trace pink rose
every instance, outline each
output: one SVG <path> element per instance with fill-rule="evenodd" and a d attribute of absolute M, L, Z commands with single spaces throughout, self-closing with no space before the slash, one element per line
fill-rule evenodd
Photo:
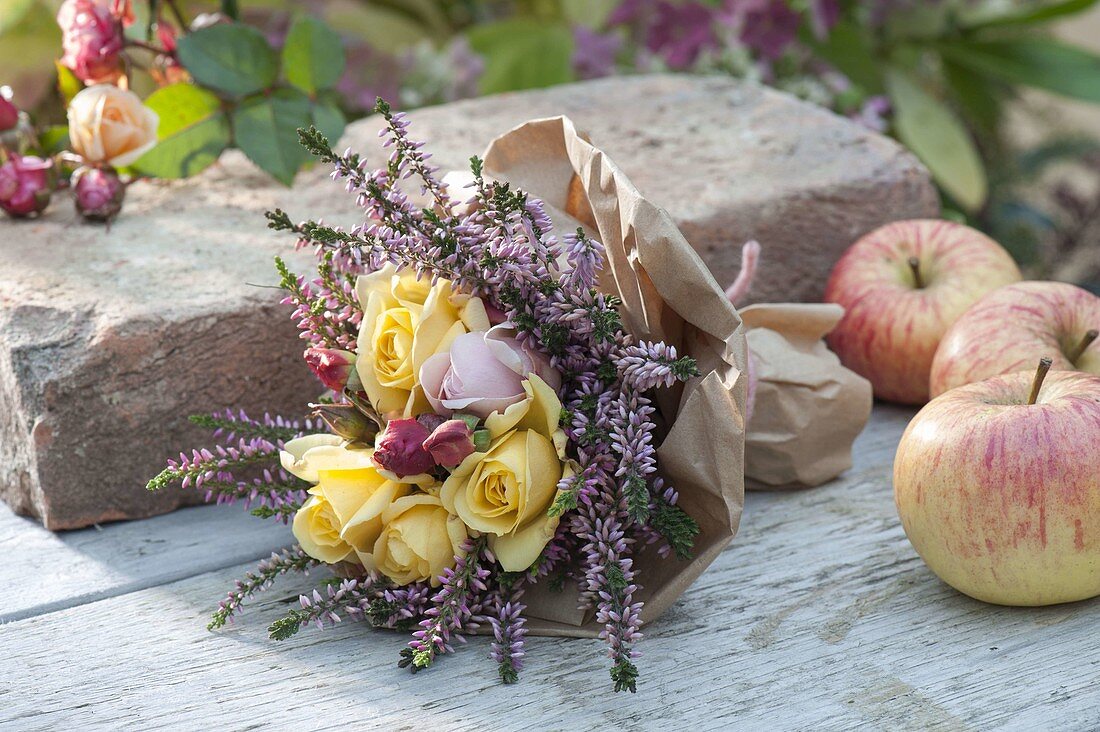
<path fill-rule="evenodd" d="M 11 156 L 0 168 L 0 207 L 13 217 L 25 217 L 39 213 L 47 207 L 52 192 L 53 182 L 53 164 L 51 160 L 30 156 L 21 156 L 16 154 Z"/>
<path fill-rule="evenodd" d="M 430 430 L 415 419 L 396 419 L 389 421 L 384 432 L 378 442 L 373 457 L 374 462 L 380 467 L 395 474 L 400 478 L 430 472 L 435 466 L 435 461 L 423 445 L 430 435 Z"/>
<path fill-rule="evenodd" d="M 65 0 L 58 11 L 57 21 L 62 31 L 63 56 L 60 63 L 72 70 L 78 79 L 90 85 L 102 82 L 113 83 L 120 74 L 120 58 L 124 46 L 123 27 L 124 22 L 132 22 L 133 17 L 129 0 Z"/>
<path fill-rule="evenodd" d="M 81 167 L 72 176 L 72 186 L 75 196 L 75 203 L 78 213 L 86 219 L 93 221 L 108 221 L 120 212 L 125 194 L 125 186 L 113 169 Z"/>
<path fill-rule="evenodd" d="M 319 348 L 309 348 L 304 353 L 305 362 L 326 388 L 330 389 L 338 394 L 342 393 L 353 370 L 356 358 L 355 354 L 344 350 Z"/>
<path fill-rule="evenodd" d="M 436 428 L 424 442 L 423 446 L 431 455 L 435 463 L 447 468 L 455 468 L 469 455 L 475 451 L 474 434 L 467 422 L 459 419 L 453 419 L 444 422 Z"/>
<path fill-rule="evenodd" d="M 448 352 L 436 354 L 425 361 L 420 371 L 420 381 L 429 402 L 437 413 L 449 416 L 457 412 L 473 414 L 483 419 L 523 400 L 527 396 L 522 383 L 530 374 L 535 373 L 557 391 L 562 379 L 542 354 L 520 343 L 514 336 L 514 329 L 501 324 L 485 332 L 476 332 L 460 335 L 453 342 Z"/>
<path fill-rule="evenodd" d="M 0 95 L 0 132 L 10 130 L 17 126 L 19 122 L 19 110 L 12 102 Z"/>

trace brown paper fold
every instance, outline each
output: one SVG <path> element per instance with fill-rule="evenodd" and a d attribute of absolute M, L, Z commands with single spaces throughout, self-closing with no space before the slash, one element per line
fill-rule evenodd
<path fill-rule="evenodd" d="M 851 466 L 851 446 L 869 418 L 872 406 L 872 391 L 870 383 L 842 365 L 821 339 L 840 321 L 845 311 L 837 304 L 756 304 L 739 310 L 744 324 L 756 382 L 754 405 L 746 439 L 745 468 L 749 488 L 782 488 L 815 486 L 832 479 Z"/>
<path fill-rule="evenodd" d="M 746 345 L 740 319 L 700 258 L 683 237 L 667 213 L 644 198 L 615 164 L 579 132 L 567 117 L 530 121 L 492 141 L 484 157 L 486 173 L 543 200 L 560 233 L 583 226 L 589 235 L 603 243 L 607 255 L 600 288 L 621 298 L 624 327 L 639 340 L 663 340 L 697 361 L 701 373 L 680 388 L 658 390 L 657 401 L 668 430 L 658 450 L 660 474 L 680 491 L 679 505 L 700 524 L 692 560 L 661 559 L 653 552 L 636 546 L 635 567 L 640 588 L 634 599 L 646 602 L 642 617 L 648 623 L 664 612 L 708 566 L 736 534 L 743 503 Z M 555 594 L 543 582 L 528 589 L 524 597 L 532 634 L 594 637 L 601 628 L 588 613 L 577 610 L 577 594 L 573 586 Z"/>

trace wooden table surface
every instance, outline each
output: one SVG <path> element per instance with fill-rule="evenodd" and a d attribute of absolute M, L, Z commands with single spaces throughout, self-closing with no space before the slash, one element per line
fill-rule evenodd
<path fill-rule="evenodd" d="M 933 577 L 904 538 L 893 504 L 890 479 L 893 451 L 912 411 L 877 405 L 872 421 L 857 443 L 855 465 L 844 477 L 812 491 L 749 493 L 740 533 L 729 548 L 666 615 L 646 627 L 638 695 L 612 694 L 602 644 L 591 640 L 530 638 L 525 670 L 517 686 L 500 686 L 484 637 L 414 677 L 394 664 L 406 637 L 349 621 L 329 630 L 307 629 L 281 644 L 267 639 L 266 626 L 323 575 L 284 581 L 258 597 L 235 624 L 217 632 L 204 630 L 209 613 L 233 582 L 270 551 L 292 543 L 289 529 L 253 518 L 238 507 L 200 507 L 156 518 L 54 535 L 0 508 L 0 730 L 124 729 L 316 729 L 327 727 L 391 730 L 766 730 L 781 729 L 1092 730 L 1100 728 L 1100 603 L 1093 601 L 1041 609 L 1013 609 L 985 605 L 956 593 Z"/>

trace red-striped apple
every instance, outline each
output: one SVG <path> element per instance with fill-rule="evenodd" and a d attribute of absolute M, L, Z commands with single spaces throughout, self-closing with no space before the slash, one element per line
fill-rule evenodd
<path fill-rule="evenodd" d="M 826 338 L 845 366 L 871 381 L 877 398 L 903 403 L 922 404 L 929 399 L 929 376 L 934 353 L 948 327 L 971 305 L 988 291 L 1022 279 L 1019 270 L 1009 254 L 992 239 L 966 226 L 941 220 L 911 220 L 892 223 L 871 232 L 852 245 L 834 267 L 826 288 L 825 301 L 841 304 L 847 312 L 843 320 Z"/>
<path fill-rule="evenodd" d="M 1100 298 L 1071 284 L 1052 282 L 1022 282 L 1003 287 L 987 294 L 970 308 L 948 329 L 934 357 L 931 376 L 931 395 L 937 396 L 955 387 L 997 375 L 1028 369 L 1041 357 L 1051 357 L 1054 370 L 1076 370 L 1100 374 L 1100 343 L 1097 338 L 1100 327 Z"/>
<path fill-rule="evenodd" d="M 1044 383 L 1042 366 L 1039 372 L 1018 372 L 959 387 L 934 399 L 915 416 L 902 437 L 894 462 L 895 501 L 906 534 L 921 557 L 942 580 L 967 595 L 994 604 L 1033 606 L 1069 602 L 1100 595 L 1100 429 L 1100 376 L 1069 371 L 1051 372 Z"/>

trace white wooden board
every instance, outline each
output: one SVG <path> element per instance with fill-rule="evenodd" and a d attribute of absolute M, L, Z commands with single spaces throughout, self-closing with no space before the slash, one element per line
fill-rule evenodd
<path fill-rule="evenodd" d="M 1100 727 L 1100 635 L 1095 630 L 1100 609 L 1096 601 L 1043 609 L 1011 609 L 984 605 L 951 591 L 927 570 L 906 541 L 894 511 L 889 478 L 894 446 L 911 412 L 880 407 L 859 443 L 857 465 L 844 479 L 810 492 L 749 494 L 740 535 L 679 603 L 645 630 L 639 693 L 612 695 L 603 650 L 599 641 L 531 638 L 525 671 L 516 687 L 499 686 L 483 637 L 415 678 L 394 665 L 405 637 L 351 623 L 323 632 L 308 629 L 283 644 L 266 640 L 266 625 L 316 579 L 287 582 L 264 594 L 233 627 L 213 634 L 203 629 L 211 607 L 248 565 L 213 571 L 0 625 L 0 728 L 24 730 L 97 729 L 310 729 L 335 727 L 390 730 L 772 730 L 777 729 L 1090 730 Z"/>

